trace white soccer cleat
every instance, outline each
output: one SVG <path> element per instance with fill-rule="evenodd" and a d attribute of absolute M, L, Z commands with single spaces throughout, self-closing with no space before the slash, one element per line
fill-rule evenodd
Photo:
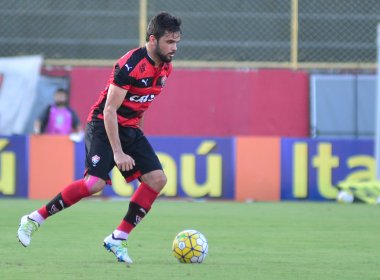
<path fill-rule="evenodd" d="M 28 218 L 28 215 L 24 215 L 21 219 L 17 233 L 18 238 L 22 245 L 25 247 L 29 246 L 30 242 L 31 242 L 31 238 L 34 232 L 38 229 L 39 225 L 38 223 Z"/>
<path fill-rule="evenodd" d="M 117 258 L 119 262 L 125 262 L 127 266 L 128 266 L 133 263 L 132 259 L 129 257 L 127 247 L 127 241 L 125 240 L 119 239 L 115 239 L 112 234 L 111 234 L 104 239 L 104 247 L 109 251 L 113 253 Z"/>

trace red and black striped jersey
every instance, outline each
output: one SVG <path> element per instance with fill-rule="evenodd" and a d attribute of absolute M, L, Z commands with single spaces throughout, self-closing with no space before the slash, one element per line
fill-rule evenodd
<path fill-rule="evenodd" d="M 104 117 L 103 112 L 105 105 L 110 84 L 112 84 L 128 91 L 123 102 L 117 111 L 117 117 L 119 125 L 129 127 L 138 127 L 138 124 L 143 114 L 149 107 L 156 96 L 160 94 L 167 78 L 170 74 L 172 69 L 171 63 L 163 63 L 160 67 L 155 67 L 155 63 L 148 55 L 146 47 L 142 47 L 131 50 L 118 60 L 115 65 L 105 88 L 101 93 L 99 99 L 92 107 L 87 119 L 87 121 L 103 121 Z"/>

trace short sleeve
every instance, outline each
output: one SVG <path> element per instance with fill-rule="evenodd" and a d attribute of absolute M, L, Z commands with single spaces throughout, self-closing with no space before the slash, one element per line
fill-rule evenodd
<path fill-rule="evenodd" d="M 120 61 L 119 60 L 115 65 L 114 67 L 113 84 L 124 89 L 129 90 L 133 83 L 133 79 L 130 74 L 131 74 L 131 69 L 128 64 L 120 66 Z"/>

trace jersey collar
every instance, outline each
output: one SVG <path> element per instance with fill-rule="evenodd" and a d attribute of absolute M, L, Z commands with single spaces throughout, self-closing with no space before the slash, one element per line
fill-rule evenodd
<path fill-rule="evenodd" d="M 149 62 L 154 66 L 155 66 L 155 62 L 154 61 L 148 54 L 147 49 L 146 47 L 142 47 L 142 48 L 144 55 Z"/>

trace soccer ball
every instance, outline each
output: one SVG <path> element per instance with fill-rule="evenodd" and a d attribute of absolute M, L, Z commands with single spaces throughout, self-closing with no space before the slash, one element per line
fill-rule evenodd
<path fill-rule="evenodd" d="M 338 203 L 348 204 L 353 203 L 354 199 L 354 197 L 352 193 L 348 191 L 342 190 L 343 191 L 339 191 L 339 192 L 336 199 Z"/>
<path fill-rule="evenodd" d="M 172 246 L 172 251 L 174 256 L 182 263 L 202 263 L 204 260 L 208 252 L 208 244 L 207 240 L 203 234 L 196 230 L 184 230 L 179 233 L 175 236 Z"/>

